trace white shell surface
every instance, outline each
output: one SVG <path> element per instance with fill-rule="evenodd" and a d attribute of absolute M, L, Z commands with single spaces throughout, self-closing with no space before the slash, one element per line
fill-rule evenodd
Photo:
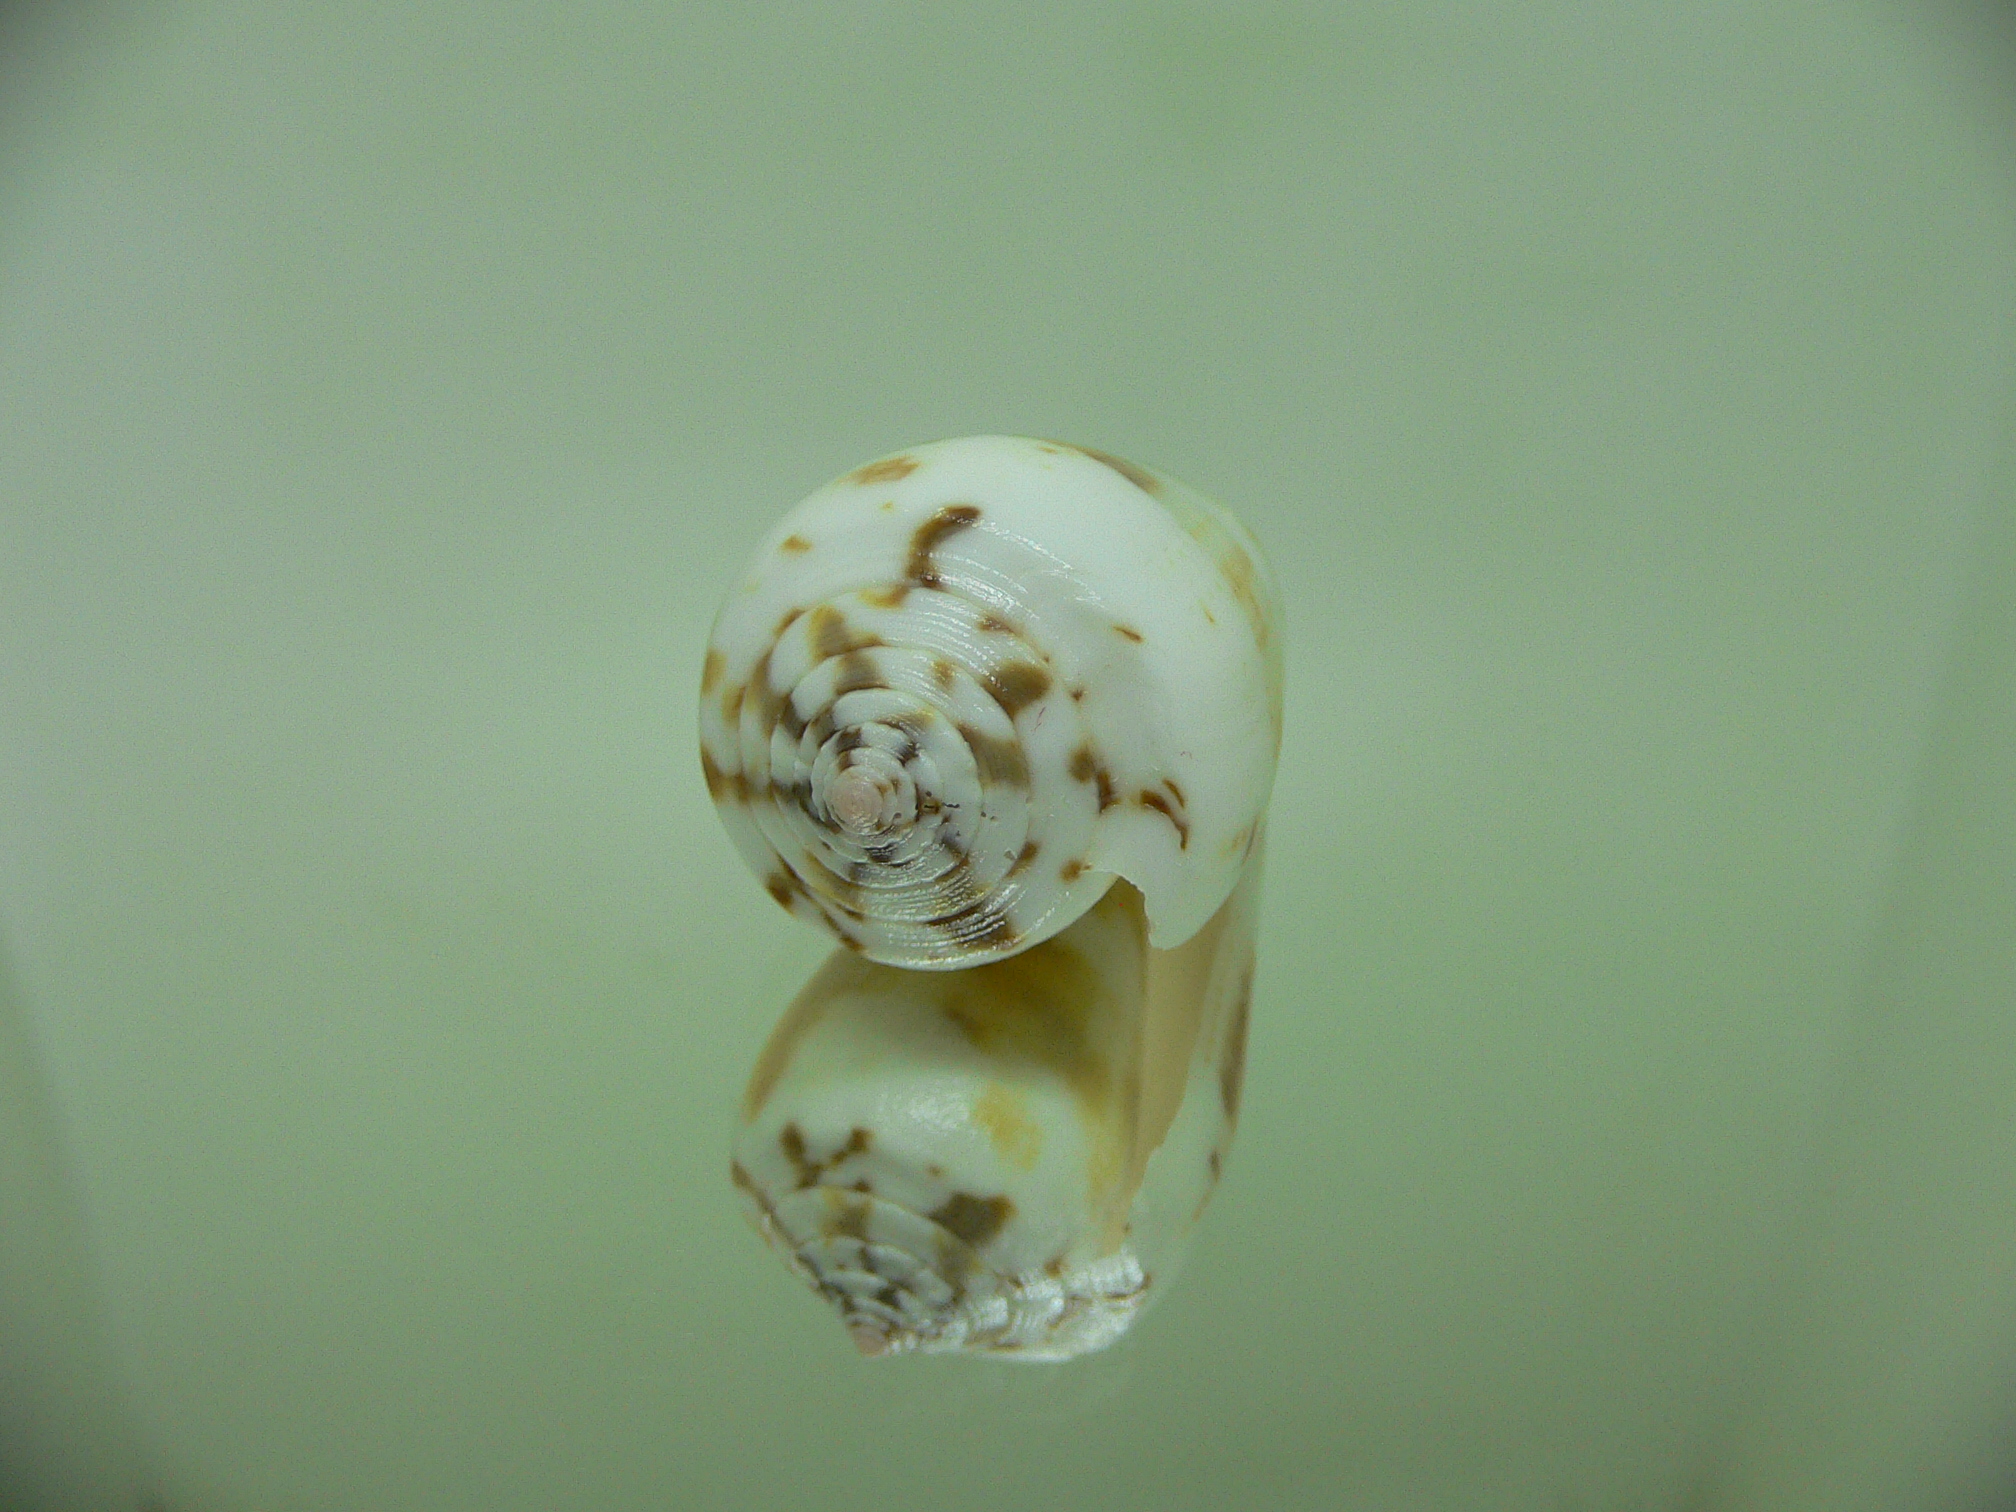
<path fill-rule="evenodd" d="M 1117 885 L 1069 930 L 1011 959 L 955 973 L 905 972 L 837 951 L 794 1001 L 763 1052 L 745 1098 L 731 1169 L 759 1230 L 814 1289 L 833 1303 L 864 1353 L 972 1351 L 1025 1360 L 1063 1360 L 1110 1344 L 1173 1278 L 1182 1249 L 1222 1170 L 1238 1105 L 1257 918 L 1259 863 L 1257 847 L 1234 894 L 1184 946 L 1165 952 L 1149 946 L 1140 894 Z"/>
<path fill-rule="evenodd" d="M 1152 943 L 1167 949 L 1194 935 L 1227 899 L 1251 850 L 1273 778 L 1281 708 L 1279 608 L 1266 564 L 1236 519 L 1171 479 L 1114 457 L 1061 443 L 995 436 L 932 443 L 871 463 L 816 491 L 769 531 L 716 617 L 703 674 L 700 723 L 703 769 L 732 839 L 775 899 L 876 962 L 943 970 L 1006 957 L 1063 930 L 1121 876 L 1141 891 Z"/>

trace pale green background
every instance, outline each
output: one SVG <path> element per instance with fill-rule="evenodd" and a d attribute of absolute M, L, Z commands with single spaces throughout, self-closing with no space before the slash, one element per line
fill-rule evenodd
<path fill-rule="evenodd" d="M 0 1505 L 219 1512 L 431 1509 L 1770 1509 L 1981 1505 L 2016 1469 L 2016 761 L 2016 473 L 2010 439 L 2016 226 L 2016 61 L 1990 8 L 1832 4 L 729 5 L 152 0 L 0 15 Z M 1245 1116 L 1227 1179 L 1177 1292 L 1113 1355 L 1055 1371 L 942 1360 L 868 1363 L 744 1228 L 723 1173 L 729 1107 L 775 1011 L 824 947 L 777 912 L 732 857 L 697 778 L 691 700 L 713 601 L 767 521 L 829 475 L 910 442 L 983 430 L 1067 436 L 1163 467 L 1234 505 L 1274 555 L 1290 607 L 1289 699 Z"/>

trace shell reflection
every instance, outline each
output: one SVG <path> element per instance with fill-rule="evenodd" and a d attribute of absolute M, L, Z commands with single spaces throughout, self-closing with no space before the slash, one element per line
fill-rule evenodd
<path fill-rule="evenodd" d="M 1030 1360 L 1062 1360 L 1111 1344 L 1171 1281 L 1181 1251 L 1222 1171 L 1237 1114 L 1254 959 L 1261 847 L 1254 845 L 1235 889 L 1204 927 L 1174 950 L 1151 947 L 1140 893 L 1119 882 L 1070 928 L 1016 956 L 956 972 L 905 971 L 838 949 L 796 996 L 759 1058 L 743 1100 L 731 1171 L 758 1229 L 794 1270 L 832 1304 L 862 1352 L 969 1351 Z"/>

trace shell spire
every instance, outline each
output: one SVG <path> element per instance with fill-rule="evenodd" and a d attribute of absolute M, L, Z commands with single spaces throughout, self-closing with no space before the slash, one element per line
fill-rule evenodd
<path fill-rule="evenodd" d="M 1050 938 L 1082 916 L 1121 877 L 1141 892 L 1152 944 L 1167 949 L 1193 936 L 1229 897 L 1259 831 L 1280 738 L 1281 670 L 1277 598 L 1264 560 L 1236 519 L 1172 479 L 1096 451 L 1019 437 L 976 437 L 916 447 L 859 468 L 813 493 L 769 531 L 715 620 L 703 674 L 700 729 L 703 772 L 735 845 L 774 899 L 877 963 L 941 971 L 1002 959 Z"/>

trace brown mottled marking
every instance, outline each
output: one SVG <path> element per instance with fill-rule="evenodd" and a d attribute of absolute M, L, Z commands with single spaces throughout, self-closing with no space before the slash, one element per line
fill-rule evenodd
<path fill-rule="evenodd" d="M 721 704 L 723 717 L 726 724 L 733 726 L 738 723 L 745 692 L 745 685 L 737 684 L 723 691 Z"/>
<path fill-rule="evenodd" d="M 848 480 L 858 485 L 866 485 L 901 481 L 906 478 L 921 465 L 918 461 L 908 455 L 900 454 L 861 466 L 848 475 Z"/>
<path fill-rule="evenodd" d="M 1088 869 L 1086 863 L 1082 860 L 1075 858 L 1066 862 L 1060 870 L 1060 877 L 1066 884 L 1074 882 Z"/>
<path fill-rule="evenodd" d="M 851 651 L 843 657 L 835 680 L 834 697 L 864 688 L 884 686 L 884 681 L 872 658 L 858 651 Z"/>
<path fill-rule="evenodd" d="M 942 506 L 915 531 L 906 564 L 906 577 L 914 585 L 930 588 L 939 587 L 941 581 L 933 559 L 934 550 L 948 536 L 970 526 L 980 518 L 981 512 L 976 505 L 962 504 Z"/>
<path fill-rule="evenodd" d="M 874 607 L 893 609 L 900 607 L 906 599 L 911 587 L 908 582 L 897 582 L 885 586 L 861 591 L 860 597 Z"/>
<path fill-rule="evenodd" d="M 1117 633 L 1126 639 L 1137 644 L 1143 642 L 1145 638 L 1141 632 L 1129 626 L 1118 623 L 1114 623 L 1112 627 Z"/>
<path fill-rule="evenodd" d="M 1165 778 L 1163 784 L 1170 792 L 1179 804 L 1187 804 L 1186 796 L 1177 782 L 1173 779 Z"/>
<path fill-rule="evenodd" d="M 1141 807 L 1159 812 L 1168 819 L 1178 834 L 1179 848 L 1186 850 L 1190 829 L 1189 823 L 1179 806 L 1163 794 L 1150 790 L 1143 790 L 1136 796 L 1136 801 Z"/>
<path fill-rule="evenodd" d="M 802 1131 L 795 1122 L 786 1123 L 780 1133 L 780 1145 L 788 1160 L 796 1167 L 802 1169 L 806 1163 L 806 1149 Z"/>
<path fill-rule="evenodd" d="M 1070 690 L 1070 697 L 1075 701 L 1082 701 L 1086 690 L 1082 687 L 1075 687 Z"/>
<path fill-rule="evenodd" d="M 1211 1181 L 1216 1184 L 1222 1176 L 1222 1155 L 1216 1148 L 1210 1152 L 1208 1163 Z"/>
<path fill-rule="evenodd" d="M 1069 775 L 1075 780 L 1082 782 L 1091 782 L 1098 771 L 1098 763 L 1089 745 L 1081 745 L 1072 755 L 1069 768 Z"/>
<path fill-rule="evenodd" d="M 1108 809 L 1117 805 L 1120 801 L 1110 774 L 1104 767 L 1100 765 L 1095 773 L 1097 783 L 1099 808 L 1102 813 Z"/>
<path fill-rule="evenodd" d="M 967 1280 L 980 1266 L 975 1253 L 949 1233 L 941 1230 L 935 1237 L 932 1267 L 952 1289 L 954 1306 L 964 1299 L 967 1291 Z"/>
<path fill-rule="evenodd" d="M 811 612 L 808 632 L 815 663 L 884 644 L 878 636 L 853 630 L 839 610 L 829 605 L 820 605 Z"/>
<path fill-rule="evenodd" d="M 1108 467 L 1148 494 L 1153 495 L 1159 493 L 1162 485 L 1160 480 L 1151 473 L 1135 464 L 1097 449 L 1067 442 L 1062 444 Z"/>
<path fill-rule="evenodd" d="M 774 1206 L 739 1161 L 731 1160 L 730 1173 L 732 1182 L 752 1201 L 762 1215 L 757 1225 L 767 1242 L 776 1243 L 781 1232 Z"/>
<path fill-rule="evenodd" d="M 701 685 L 702 696 L 710 695 L 718 683 L 725 664 L 725 659 L 719 650 L 709 647 L 705 655 Z"/>
<path fill-rule="evenodd" d="M 1039 842 L 1032 839 L 1026 842 L 1011 864 L 1007 876 L 1013 876 L 1027 868 L 1039 851 Z"/>
<path fill-rule="evenodd" d="M 949 692 L 953 686 L 957 675 L 957 670 L 952 663 L 939 657 L 932 662 L 932 675 L 934 684 L 940 692 Z"/>
<path fill-rule="evenodd" d="M 847 1201 L 840 1204 L 830 1220 L 824 1227 L 826 1238 L 850 1238 L 866 1242 L 867 1237 L 867 1227 L 871 1209 L 867 1203 Z"/>
<path fill-rule="evenodd" d="M 1248 620 L 1257 644 L 1265 650 L 1270 638 L 1270 629 L 1258 591 L 1254 564 L 1245 551 L 1236 547 L 1218 563 L 1235 599 Z"/>
<path fill-rule="evenodd" d="M 1017 936 L 1005 913 L 1001 911 L 996 900 L 982 894 L 955 911 L 930 921 L 930 927 L 949 935 L 961 944 L 978 944 L 991 945 L 1012 943 Z"/>
<path fill-rule="evenodd" d="M 1254 968 L 1249 964 L 1242 977 L 1219 1067 L 1219 1083 L 1222 1102 L 1229 1122 L 1237 1120 L 1242 1090 Z"/>
<path fill-rule="evenodd" d="M 1005 946 L 1014 944 L 1020 937 L 1005 913 L 989 912 L 981 921 L 982 926 L 967 936 L 967 943 L 991 946 Z"/>
<path fill-rule="evenodd" d="M 943 1177 L 944 1171 L 942 1166 L 934 1162 L 926 1162 L 925 1169 L 927 1176 L 933 1179 L 939 1179 Z"/>
<path fill-rule="evenodd" d="M 973 1103 L 969 1113 L 970 1120 L 986 1134 L 993 1150 L 1004 1162 L 1025 1173 L 1034 1169 L 1040 1159 L 1043 1143 L 1043 1129 L 1030 1112 L 1025 1098 L 1012 1087 L 992 1082 Z"/>
<path fill-rule="evenodd" d="M 1004 1195 L 982 1198 L 965 1193 L 954 1193 L 945 1203 L 926 1216 L 971 1247 L 976 1249 L 984 1245 L 998 1233 L 1014 1212 L 1013 1202 Z"/>
<path fill-rule="evenodd" d="M 848 1189 L 864 1195 L 873 1195 L 873 1183 L 866 1178 L 862 1178 L 851 1184 Z"/>
<path fill-rule="evenodd" d="M 1008 621 L 992 613 L 987 613 L 980 616 L 975 625 L 976 630 L 982 633 L 1013 634 L 1016 627 Z"/>
<path fill-rule="evenodd" d="M 794 1169 L 799 1190 L 813 1186 L 825 1175 L 852 1157 L 869 1153 L 874 1139 L 870 1130 L 860 1126 L 853 1127 L 846 1141 L 823 1160 L 810 1157 L 802 1129 L 794 1122 L 785 1123 L 779 1135 L 779 1146 Z"/>
<path fill-rule="evenodd" d="M 1061 1279 L 1065 1272 L 1065 1258 L 1060 1255 L 1046 1261 L 1043 1267 L 1044 1273 L 1054 1279 Z"/>
<path fill-rule="evenodd" d="M 704 747 L 701 753 L 702 770 L 711 797 L 719 801 L 725 797 L 738 802 L 749 802 L 752 796 L 752 790 L 746 774 L 739 770 L 723 773 Z"/>
<path fill-rule="evenodd" d="M 822 746 L 833 733 L 834 719 L 831 707 L 822 709 L 814 719 L 804 727 L 803 735 L 809 736 L 810 744 L 815 748 Z"/>
<path fill-rule="evenodd" d="M 789 627 L 803 612 L 800 608 L 794 607 L 785 611 L 778 622 L 772 633 L 773 641 L 782 636 Z"/>
<path fill-rule="evenodd" d="M 767 651 L 754 670 L 747 687 L 747 696 L 754 701 L 752 706 L 755 722 L 760 729 L 766 730 L 777 722 L 781 711 L 789 705 L 789 694 L 772 686 L 769 679 L 770 659 Z"/>
<path fill-rule="evenodd" d="M 797 710 L 794 696 L 789 692 L 777 695 L 777 706 L 771 724 L 784 731 L 788 739 L 795 742 L 802 736 L 807 724 L 806 717 Z"/>
<path fill-rule="evenodd" d="M 1040 666 L 1024 660 L 1009 663 L 986 673 L 982 679 L 983 686 L 1011 719 L 1029 704 L 1042 697 L 1053 683 L 1050 674 Z"/>
<path fill-rule="evenodd" d="M 1031 778 L 1020 744 L 1012 739 L 998 739 L 971 726 L 960 724 L 957 728 L 972 754 L 979 777 L 983 783 L 1027 787 Z"/>
<path fill-rule="evenodd" d="M 795 533 L 786 537 L 780 544 L 780 549 L 786 553 L 799 554 L 809 552 L 812 548 L 812 543 Z"/>
<path fill-rule="evenodd" d="M 764 881 L 765 888 L 780 905 L 788 909 L 792 907 L 794 899 L 802 889 L 797 877 L 788 871 L 771 873 Z"/>

